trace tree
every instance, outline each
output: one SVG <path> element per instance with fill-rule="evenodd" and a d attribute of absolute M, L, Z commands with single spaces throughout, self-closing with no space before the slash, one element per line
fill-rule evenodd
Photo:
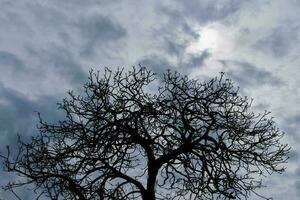
<path fill-rule="evenodd" d="M 5 187 L 10 189 L 27 184 L 34 183 L 37 188 L 50 199 L 78 199 L 82 200 L 93 199 L 141 199 L 145 200 L 164 199 L 245 199 L 257 188 L 261 187 L 260 176 L 269 173 L 283 171 L 289 149 L 287 145 L 280 143 L 283 133 L 275 125 L 273 120 L 266 111 L 260 114 L 256 114 L 250 111 L 252 100 L 238 95 L 238 90 L 229 79 L 225 79 L 223 74 L 207 82 L 192 80 L 175 72 L 168 71 L 160 81 L 155 78 L 155 74 L 143 67 L 139 67 L 125 73 L 122 68 L 113 72 L 107 69 L 102 77 L 99 73 L 90 72 L 89 80 L 84 86 L 84 95 L 75 95 L 73 91 L 58 105 L 66 114 L 65 119 L 51 125 L 40 117 L 39 132 L 29 143 L 19 142 L 19 154 L 13 160 L 9 154 L 5 156 L 5 169 L 25 178 L 25 182 L 10 183 Z M 156 82 L 160 85 L 157 91 L 152 91 Z"/>

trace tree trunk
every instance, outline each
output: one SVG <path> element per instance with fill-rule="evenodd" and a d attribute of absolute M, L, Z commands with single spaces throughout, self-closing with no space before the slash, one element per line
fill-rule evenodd
<path fill-rule="evenodd" d="M 155 191 L 148 191 L 148 189 L 143 197 L 143 200 L 155 200 Z"/>
<path fill-rule="evenodd" d="M 159 168 L 155 166 L 151 165 L 147 165 L 149 166 L 148 169 L 148 174 L 147 187 L 144 197 L 143 195 L 143 200 L 153 200 L 157 199 L 155 197 L 155 187 L 156 179 Z"/>

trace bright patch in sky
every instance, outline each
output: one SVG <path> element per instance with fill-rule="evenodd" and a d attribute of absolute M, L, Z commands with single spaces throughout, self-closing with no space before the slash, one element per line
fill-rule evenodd
<path fill-rule="evenodd" d="M 228 32 L 227 28 L 220 24 L 209 24 L 209 25 L 202 27 L 197 28 L 198 32 L 200 36 L 198 40 L 194 43 L 187 49 L 188 53 L 198 53 L 202 51 L 207 50 L 211 53 L 213 53 L 214 57 L 220 59 L 226 55 L 226 56 L 233 50 L 234 42 L 232 35 L 232 32 Z"/>
<path fill-rule="evenodd" d="M 201 48 L 214 50 L 218 48 L 218 47 L 222 41 L 222 39 L 220 33 L 215 29 L 208 27 L 207 28 L 203 28 L 200 32 L 200 39 L 198 44 Z"/>
<path fill-rule="evenodd" d="M 220 62 L 220 60 L 224 60 L 230 58 L 234 52 L 235 40 L 234 35 L 235 31 L 230 29 L 219 23 L 213 23 L 206 26 L 196 28 L 199 35 L 199 39 L 195 42 L 191 44 L 187 50 L 187 53 L 194 54 L 200 54 L 207 50 L 210 54 L 210 56 L 201 67 L 205 70 L 196 70 L 194 74 L 198 75 L 203 74 L 210 76 L 224 70 L 223 67 L 224 67 Z"/>

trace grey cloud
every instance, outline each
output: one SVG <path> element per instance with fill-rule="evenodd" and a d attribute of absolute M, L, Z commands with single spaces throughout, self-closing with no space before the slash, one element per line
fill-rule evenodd
<path fill-rule="evenodd" d="M 170 29 L 172 27 L 181 28 L 186 31 L 184 32 L 189 34 L 192 36 L 197 37 L 197 34 L 194 34 L 193 30 L 191 28 L 187 23 L 187 18 L 186 18 L 182 16 L 182 12 L 175 6 L 175 9 L 172 5 L 172 7 L 169 6 L 157 5 L 156 13 L 159 15 L 163 15 L 167 17 L 168 21 L 166 25 L 168 25 L 162 27 L 165 32 L 169 34 L 172 34 L 174 30 L 173 28 L 171 32 Z M 175 3 L 174 5 L 179 5 Z"/>
<path fill-rule="evenodd" d="M 164 58 L 156 55 L 149 55 L 151 56 L 146 56 L 138 62 L 141 64 L 141 65 L 152 69 L 152 71 L 160 76 L 163 76 L 161 75 L 167 71 L 165 70 L 172 68 L 172 64 Z"/>
<path fill-rule="evenodd" d="M 184 56 L 186 48 L 193 42 L 197 41 L 199 37 L 199 33 L 193 28 L 194 24 L 189 21 L 189 19 L 183 16 L 181 11 L 175 8 L 178 4 L 174 2 L 175 6 L 157 5 L 156 10 L 157 15 L 161 15 L 167 18 L 167 21 L 162 24 L 160 24 L 152 30 L 153 32 L 152 37 L 158 41 L 158 46 L 167 53 L 172 56 L 176 56 L 179 60 Z"/>
<path fill-rule="evenodd" d="M 181 60 L 181 59 L 176 63 L 172 63 L 165 58 L 157 55 L 152 55 L 146 56 L 138 62 L 140 63 L 144 66 L 149 67 L 156 73 L 160 75 L 164 73 L 168 69 L 170 69 L 178 71 L 178 72 L 186 74 L 187 73 L 192 69 L 196 67 L 200 67 L 204 64 L 205 60 L 209 58 L 210 54 L 207 49 L 200 54 L 199 55 L 193 54 L 189 55 L 189 56 L 187 60 Z"/>
<path fill-rule="evenodd" d="M 93 15 L 86 18 L 84 18 L 79 22 L 78 27 L 82 34 L 83 38 L 89 38 L 90 40 L 97 41 L 95 42 L 100 41 L 104 42 L 108 40 L 113 40 L 121 38 L 121 37 L 126 35 L 126 33 L 125 29 L 118 24 L 114 22 L 110 19 L 108 17 L 104 17 L 100 15 Z"/>
<path fill-rule="evenodd" d="M 172 6 L 176 8 L 172 8 L 164 7 L 165 13 L 170 15 L 170 17 L 188 17 L 192 18 L 202 24 L 205 23 L 218 20 L 223 20 L 230 15 L 233 14 L 239 10 L 245 2 L 246 1 L 234 0 L 219 0 L 215 1 L 205 0 L 200 1 L 196 0 L 184 1 L 176 0 L 177 6 Z"/>
<path fill-rule="evenodd" d="M 211 54 L 207 49 L 205 50 L 199 55 L 197 55 L 193 54 L 190 58 L 190 59 L 186 64 L 186 66 L 191 67 L 198 67 L 203 65 L 206 59 L 207 60 L 211 55 Z"/>
<path fill-rule="evenodd" d="M 276 57 L 282 57 L 288 55 L 295 46 L 295 43 L 299 43 L 299 29 L 300 25 L 296 25 L 292 23 L 287 22 L 285 25 L 280 25 L 280 26 L 273 29 L 270 34 L 269 34 L 263 38 L 258 40 L 253 46 L 254 49 L 257 49 L 263 52 L 267 52 L 270 53 Z"/>
<path fill-rule="evenodd" d="M 190 25 L 185 22 L 180 22 L 180 20 L 178 20 L 178 21 L 170 23 L 165 26 L 162 27 L 154 33 L 154 37 L 161 37 L 164 39 L 160 42 L 163 42 L 159 45 L 164 49 L 171 55 L 179 56 L 183 56 L 187 47 L 189 46 L 191 42 L 196 41 L 199 37 L 199 33 L 198 33 L 190 27 Z M 178 41 L 179 35 L 183 36 L 186 38 Z M 172 32 L 169 32 L 169 29 L 172 29 Z"/>
<path fill-rule="evenodd" d="M 114 19 L 113 15 L 104 14 L 101 9 L 106 9 L 98 6 L 98 11 L 92 11 L 93 5 L 96 6 L 109 3 L 97 3 L 91 0 L 85 4 L 84 12 L 80 13 L 75 13 L 80 10 L 80 4 L 73 4 L 69 1 L 60 2 L 59 5 L 47 2 L 28 1 L 26 4 L 14 3 L 9 6 L 9 11 L 5 11 L 5 21 L 0 19 L 5 27 L 9 27 L 11 22 L 10 18 L 16 19 L 11 23 L 15 26 L 11 29 L 17 29 L 14 27 L 18 24 L 27 24 L 28 30 L 20 30 L 22 33 L 27 35 L 25 38 L 22 34 L 23 42 L 23 46 L 43 46 L 47 48 L 50 45 L 54 44 L 70 48 L 73 53 L 80 53 L 80 56 L 87 57 L 98 55 L 99 51 L 109 57 L 110 49 L 114 48 L 113 44 L 118 43 L 122 37 L 123 39 L 128 35 L 126 29 Z M 29 34 L 32 39 L 27 41 Z M 12 35 L 19 35 L 15 32 L 12 32 Z M 7 18 L 9 13 L 11 17 Z M 7 37 L 8 36 L 4 36 L 0 38 Z M 17 9 L 13 9 L 14 6 Z M 14 44 L 18 46 L 20 44 Z"/>
<path fill-rule="evenodd" d="M 30 26 L 29 25 L 25 20 L 25 19 L 20 16 L 20 14 L 16 13 L 13 10 L 13 5 L 9 4 L 5 4 L 2 6 L 7 7 L 9 7 L 9 9 L 4 11 L 0 17 L 0 25 L 6 27 L 5 30 L 1 34 L 12 34 L 16 32 L 16 31 L 21 32 L 25 35 L 28 36 L 32 36 L 34 33 Z"/>
<path fill-rule="evenodd" d="M 179 43 L 172 39 L 167 37 L 165 37 L 164 42 L 164 48 L 170 55 L 181 56 L 184 52 L 187 46 L 187 44 L 185 44 Z"/>
<path fill-rule="evenodd" d="M 49 50 L 44 53 L 47 62 L 49 66 L 53 66 L 53 69 L 56 69 L 66 77 L 70 77 L 69 78 L 73 83 L 77 83 L 80 84 L 86 79 L 86 75 L 82 69 L 82 68 L 79 63 L 68 50 L 62 47 L 59 47 L 55 46 Z"/>
<path fill-rule="evenodd" d="M 241 86 L 242 84 L 244 88 L 245 87 L 253 85 L 264 84 L 281 85 L 282 83 L 278 78 L 274 77 L 271 72 L 269 72 L 264 69 L 260 68 L 253 64 L 248 62 L 242 61 L 224 60 L 220 60 L 220 62 L 224 65 L 225 69 L 225 72 L 227 72 L 229 76 L 239 83 Z"/>
<path fill-rule="evenodd" d="M 27 50 L 28 52 L 31 56 L 39 59 L 40 67 L 40 69 L 41 73 L 47 69 L 51 69 L 52 70 L 60 76 L 69 81 L 75 85 L 75 87 L 82 85 L 82 83 L 86 80 L 87 76 L 87 75 L 84 71 L 82 66 L 80 64 L 80 60 L 76 59 L 74 54 L 64 47 L 55 45 L 54 44 L 45 49 L 39 49 L 39 50 L 28 47 Z M 45 66 L 44 63 L 48 63 Z"/>
<path fill-rule="evenodd" d="M 192 37 L 190 38 L 197 39 L 199 38 L 199 33 L 198 33 L 187 23 L 183 23 L 182 26 L 182 31 L 190 36 Z"/>
<path fill-rule="evenodd" d="M 292 115 L 287 118 L 284 119 L 284 121 L 283 126 L 285 130 L 288 134 L 292 141 L 299 141 L 300 139 L 300 132 L 299 134 L 300 127 L 300 123 L 299 125 L 300 119 L 300 114 L 296 114 L 298 115 Z"/>
<path fill-rule="evenodd" d="M 104 47 L 111 42 L 115 42 L 123 38 L 127 35 L 126 29 L 124 28 L 119 24 L 108 17 L 106 17 L 99 15 L 93 15 L 83 18 L 77 23 L 77 27 L 81 34 L 81 37 L 85 42 L 84 50 L 82 51 L 84 55 L 89 55 L 93 53 L 97 47 Z"/>
<path fill-rule="evenodd" d="M 92 5 L 97 5 L 114 4 L 118 3 L 122 0 L 113 0 L 115 1 L 107 0 L 100 0 L 102 1 L 96 0 L 84 0 L 86 1 L 78 0 L 66 0 L 62 1 L 58 0 L 54 0 L 61 5 L 61 4 L 66 7 L 70 8 L 77 7 L 84 7 Z"/>
<path fill-rule="evenodd" d="M 38 117 L 36 111 L 40 112 L 45 120 L 52 122 L 56 122 L 58 120 L 63 118 L 64 113 L 58 111 L 55 102 L 57 102 L 57 98 L 48 96 L 42 96 L 35 100 L 31 100 L 27 97 L 16 91 L 5 87 L 0 83 L 0 139 L 1 143 L 0 148 L 0 153 L 5 155 L 6 151 L 5 147 L 8 145 L 10 146 L 11 153 L 14 157 L 17 152 L 17 133 L 21 136 L 22 140 L 26 142 L 31 139 L 31 137 L 36 135 L 38 131 L 36 128 L 36 124 L 38 123 Z M 1 186 L 7 184 L 8 180 L 12 180 L 17 181 L 19 177 L 14 177 L 14 175 L 0 170 L 0 175 L 1 179 L 0 182 Z M 30 191 L 23 188 L 17 190 L 18 195 L 23 199 L 33 199 L 33 193 Z M 0 191 L 0 198 L 11 199 L 15 199 L 15 197 L 9 192 Z"/>
<path fill-rule="evenodd" d="M 292 162 L 294 163 L 297 162 L 295 163 L 299 162 L 300 158 L 297 151 L 294 149 L 292 149 L 289 154 L 289 160 L 290 164 Z M 300 173 L 299 176 L 300 178 Z"/>
<path fill-rule="evenodd" d="M 31 137 L 37 134 L 36 124 L 38 123 L 38 117 L 36 111 L 40 112 L 45 120 L 52 122 L 56 122 L 58 120 L 63 118 L 64 113 L 58 111 L 55 102 L 57 102 L 57 98 L 47 96 L 43 96 L 35 100 L 31 100 L 27 97 L 14 90 L 5 87 L 4 85 L 0 84 L 0 139 L 1 143 L 0 148 L 0 153 L 5 155 L 6 151 L 5 147 L 8 145 L 10 146 L 11 154 L 15 155 L 17 152 L 17 134 L 21 134 L 20 135 L 23 141 L 27 141 L 31 139 Z M 1 179 L 0 182 L 1 186 L 6 185 L 8 180 L 17 180 L 18 178 L 10 174 L 0 170 L 0 175 Z M 22 189 L 16 190 L 22 199 L 33 199 L 30 191 Z M 0 191 L 0 198 L 12 199 L 16 198 L 12 194 L 8 192 Z"/>
<path fill-rule="evenodd" d="M 0 126 L 1 140 L 2 144 L 9 144 L 11 145 L 16 144 L 16 136 L 19 132 L 24 137 L 29 137 L 35 133 L 36 133 L 35 128 L 36 129 L 35 125 L 37 122 L 37 114 L 35 111 L 43 113 L 47 116 L 46 119 L 53 121 L 59 119 L 59 115 L 54 107 L 57 107 L 55 103 L 57 101 L 55 97 L 43 96 L 36 100 L 31 100 L 17 91 L 7 88 L 0 83 Z"/>
<path fill-rule="evenodd" d="M 287 123 L 288 124 L 293 125 L 298 124 L 298 123 L 300 120 L 300 114 L 296 115 L 294 115 L 289 117 L 289 118 L 286 119 Z"/>
<path fill-rule="evenodd" d="M 6 51 L 0 51 L 0 67 L 1 69 L 8 68 L 13 68 L 14 72 L 23 71 L 25 70 L 25 66 L 23 61 L 18 57 L 14 54 Z"/>
<path fill-rule="evenodd" d="M 300 180 L 298 180 L 297 182 L 296 180 L 295 187 L 295 188 L 297 192 L 298 197 L 300 197 Z"/>
<path fill-rule="evenodd" d="M 70 22 L 70 15 L 67 14 L 57 7 L 54 6 L 45 2 L 44 3 L 32 1 L 27 3 L 26 7 L 29 11 L 30 9 L 29 16 L 33 16 L 34 23 L 39 26 L 42 27 L 47 30 L 52 29 L 55 27 L 56 30 L 61 30 L 61 28 L 65 25 Z"/>
<path fill-rule="evenodd" d="M 298 164 L 298 167 L 295 173 L 293 178 L 295 179 L 294 185 L 297 196 L 300 197 L 300 168 Z"/>

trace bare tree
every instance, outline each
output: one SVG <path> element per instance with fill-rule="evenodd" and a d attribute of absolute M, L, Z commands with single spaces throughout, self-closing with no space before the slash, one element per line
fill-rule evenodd
<path fill-rule="evenodd" d="M 256 114 L 250 111 L 252 100 L 238 95 L 238 90 L 229 79 L 225 79 L 223 75 L 206 82 L 200 82 L 170 71 L 166 72 L 162 80 L 155 79 L 155 74 L 143 67 L 139 67 L 125 73 L 122 68 L 113 72 L 107 69 L 102 77 L 99 73 L 90 72 L 89 80 L 84 87 L 84 94 L 76 96 L 73 91 L 58 105 L 66 114 L 66 118 L 54 124 L 47 123 L 41 117 L 38 127 L 40 134 L 32 139 L 29 143 L 19 142 L 19 155 L 14 159 L 9 154 L 5 156 L 5 169 L 21 176 L 25 182 L 10 182 L 5 189 L 10 189 L 27 184 L 34 183 L 35 187 L 50 199 L 77 199 L 81 200 L 100 199 L 141 199 L 145 200 L 164 199 L 247 199 L 251 193 L 261 186 L 260 176 L 283 171 L 289 149 L 287 145 L 280 143 L 283 133 L 275 125 L 268 112 Z M 157 91 L 152 91 L 156 82 L 160 85 Z"/>

